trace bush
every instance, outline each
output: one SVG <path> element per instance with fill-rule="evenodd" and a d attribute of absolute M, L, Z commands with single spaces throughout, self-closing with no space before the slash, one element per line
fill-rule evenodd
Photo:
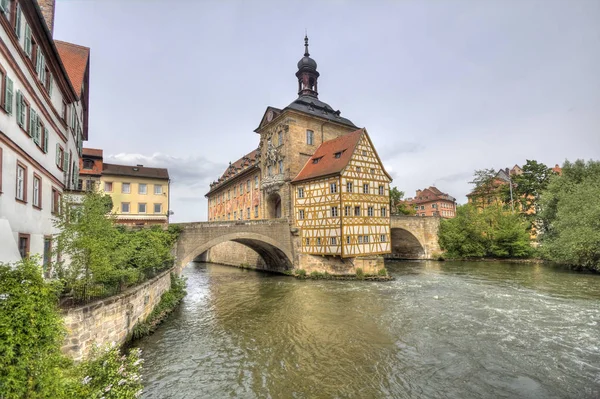
<path fill-rule="evenodd" d="M 302 277 L 302 278 L 306 277 L 306 273 L 307 274 L 305 270 L 303 269 L 297 269 L 295 272 L 296 276 L 298 277 Z"/>
<path fill-rule="evenodd" d="M 60 390 L 60 374 L 61 366 L 65 361 L 60 352 L 64 337 L 64 331 L 61 318 L 57 307 L 59 287 L 44 280 L 41 269 L 37 266 L 39 259 L 24 259 L 14 265 L 0 264 L 0 398 L 6 399 L 19 398 L 45 398 L 58 397 Z"/>
<path fill-rule="evenodd" d="M 356 268 L 356 278 L 360 280 L 362 280 L 366 277 L 365 276 L 364 272 L 362 268 Z"/>
<path fill-rule="evenodd" d="M 381 276 L 386 276 L 388 275 L 387 270 L 385 267 L 383 268 L 378 271 L 378 275 Z"/>
<path fill-rule="evenodd" d="M 82 399 L 122 399 L 137 398 L 142 394 L 141 371 L 142 366 L 141 351 L 138 347 L 133 349 L 126 355 L 122 355 L 114 343 L 101 348 L 95 347 L 89 360 L 83 362 L 75 368 L 67 384 L 65 398 Z"/>
<path fill-rule="evenodd" d="M 60 287 L 43 279 L 41 270 L 37 265 L 38 259 L 24 259 L 14 265 L 0 264 L 0 399 L 19 399 L 23 398 L 40 399 L 75 399 L 106 398 L 132 399 L 140 396 L 141 382 L 139 374 L 141 363 L 139 351 L 135 350 L 127 356 L 122 356 L 114 345 L 95 352 L 93 358 L 76 366 L 62 355 L 60 350 L 64 339 L 64 328 L 57 304 Z"/>

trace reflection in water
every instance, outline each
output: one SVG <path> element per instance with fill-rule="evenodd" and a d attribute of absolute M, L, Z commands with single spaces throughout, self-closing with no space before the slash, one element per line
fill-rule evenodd
<path fill-rule="evenodd" d="M 188 294 L 179 310 L 152 336 L 138 343 L 145 352 L 145 398 L 260 397 L 287 398 L 342 397 L 379 398 L 467 398 L 472 397 L 591 398 L 600 396 L 600 303 L 599 276 L 573 273 L 547 267 L 518 264 L 439 262 L 394 262 L 387 266 L 396 280 L 388 283 L 341 281 L 302 281 L 287 277 L 209 264 L 191 264 L 185 271 L 188 278 Z"/>

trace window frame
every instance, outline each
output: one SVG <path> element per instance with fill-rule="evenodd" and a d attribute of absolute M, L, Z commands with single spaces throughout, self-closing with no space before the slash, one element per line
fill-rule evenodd
<path fill-rule="evenodd" d="M 153 213 L 156 214 L 162 214 L 162 203 L 154 203 L 153 206 Z M 156 209 L 158 205 L 159 208 L 158 212 Z"/>
<path fill-rule="evenodd" d="M 160 184 L 154 184 L 154 195 L 162 195 L 163 193 L 162 185 Z M 157 188 L 159 189 L 157 193 Z"/>
<path fill-rule="evenodd" d="M 28 171 L 27 166 L 23 163 L 17 160 L 16 167 L 16 171 L 15 182 L 16 186 L 15 197 L 16 201 L 26 204 L 27 202 L 27 179 Z M 22 198 L 18 198 L 19 188 L 19 168 L 23 169 L 22 187 L 21 188 L 22 194 Z"/>
<path fill-rule="evenodd" d="M 54 215 L 60 214 L 60 203 L 62 196 L 60 192 L 56 187 L 52 187 L 52 196 L 51 209 L 51 213 Z"/>
<path fill-rule="evenodd" d="M 113 191 L 113 182 L 111 181 L 104 181 L 104 192 L 112 193 Z M 107 188 L 110 187 L 110 190 Z"/>
<path fill-rule="evenodd" d="M 130 202 L 121 202 L 121 213 L 125 214 L 126 212 L 127 214 L 131 213 L 131 207 Z M 127 205 L 127 211 L 124 210 L 124 205 Z"/>
<path fill-rule="evenodd" d="M 145 183 L 138 183 L 138 195 L 147 195 L 148 190 L 147 188 L 147 184 Z M 144 187 L 144 192 L 142 192 L 142 187 Z"/>
<path fill-rule="evenodd" d="M 307 129 L 306 132 L 306 144 L 309 145 L 314 145 L 314 131 Z"/>
<path fill-rule="evenodd" d="M 26 233 L 18 233 L 18 240 L 17 245 L 18 243 L 18 249 L 20 254 L 23 259 L 29 258 L 30 254 L 30 250 L 31 238 L 30 234 Z M 22 238 L 26 240 L 25 253 L 21 253 L 21 242 Z"/>
<path fill-rule="evenodd" d="M 138 203 L 138 214 L 147 214 L 147 203 Z M 142 205 L 144 207 L 144 211 L 141 210 Z"/>
<path fill-rule="evenodd" d="M 33 207 L 39 210 L 43 209 L 42 208 L 42 178 L 37 173 L 33 172 L 32 187 L 32 203 Z M 37 197 L 35 188 L 36 180 L 38 183 L 38 188 Z"/>
<path fill-rule="evenodd" d="M 131 183 L 129 182 L 121 182 L 121 187 L 122 185 L 121 192 L 123 194 L 131 194 Z M 127 185 L 128 189 L 127 191 L 124 191 L 124 189 Z"/>

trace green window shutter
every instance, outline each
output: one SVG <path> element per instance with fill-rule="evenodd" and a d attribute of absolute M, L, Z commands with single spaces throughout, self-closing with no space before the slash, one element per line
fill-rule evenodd
<path fill-rule="evenodd" d="M 1 0 L 0 3 L 0 11 L 7 13 L 8 11 L 8 0 Z"/>
<path fill-rule="evenodd" d="M 31 27 L 30 29 L 30 27 L 26 22 L 25 27 L 24 50 L 26 54 L 30 59 L 32 55 Z"/>
<path fill-rule="evenodd" d="M 43 146 L 43 150 L 45 154 L 46 153 L 48 152 L 48 138 L 49 132 L 47 128 L 45 126 L 44 128 Z"/>
<path fill-rule="evenodd" d="M 20 5 L 21 4 L 17 3 L 15 14 L 15 30 L 16 35 L 20 40 L 21 34 L 21 10 Z"/>
<path fill-rule="evenodd" d="M 5 102 L 4 107 L 8 114 L 12 116 L 13 104 L 13 81 L 7 76 L 6 75 L 5 82 Z"/>
<path fill-rule="evenodd" d="M 56 165 L 60 167 L 61 166 L 60 151 L 60 146 L 57 142 L 56 147 L 56 159 L 55 161 Z"/>
<path fill-rule="evenodd" d="M 42 135 L 41 120 L 40 115 L 37 115 L 36 125 L 36 129 L 35 133 L 34 140 L 38 146 L 41 146 L 42 144 Z"/>
<path fill-rule="evenodd" d="M 73 176 L 73 185 L 74 189 L 77 189 L 78 187 L 79 174 L 79 170 L 78 167 L 76 167 Z"/>
<path fill-rule="evenodd" d="M 21 126 L 22 126 L 22 122 L 21 118 L 22 112 L 21 113 L 22 108 L 21 97 L 21 93 L 18 89 L 17 91 L 16 96 L 16 111 L 17 123 Z"/>
<path fill-rule="evenodd" d="M 37 77 L 41 77 L 42 73 L 42 68 L 43 56 L 38 47 L 38 52 L 37 50 L 35 69 L 36 67 L 36 74 L 39 76 Z"/>
<path fill-rule="evenodd" d="M 35 128 L 37 121 L 37 116 L 34 110 L 30 108 L 30 110 L 29 117 L 30 115 L 29 121 L 28 132 L 30 137 L 33 137 L 34 135 Z"/>
<path fill-rule="evenodd" d="M 69 153 L 65 152 L 63 160 L 63 169 L 64 171 L 68 171 L 69 167 L 69 161 L 70 163 L 69 157 Z"/>
<path fill-rule="evenodd" d="M 51 74 L 49 78 L 49 83 L 48 92 L 50 97 L 52 96 L 53 86 L 53 80 Z"/>

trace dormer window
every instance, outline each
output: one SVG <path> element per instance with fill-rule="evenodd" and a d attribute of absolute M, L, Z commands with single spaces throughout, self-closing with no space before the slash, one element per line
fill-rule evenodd
<path fill-rule="evenodd" d="M 346 150 L 341 150 L 343 151 L 336 152 L 334 155 L 335 158 L 340 158 L 343 153 Z"/>
<path fill-rule="evenodd" d="M 320 161 L 322 157 L 317 157 L 319 158 L 314 158 L 312 161 L 313 165 L 314 164 L 320 163 L 318 162 Z"/>

